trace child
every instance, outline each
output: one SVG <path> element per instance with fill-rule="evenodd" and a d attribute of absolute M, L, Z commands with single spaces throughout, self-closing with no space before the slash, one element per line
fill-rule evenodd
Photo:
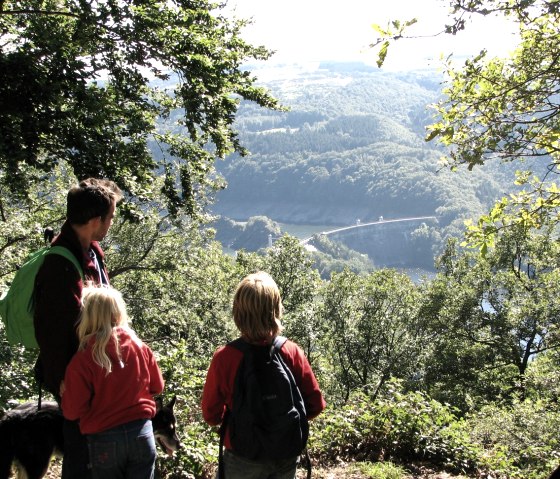
<path fill-rule="evenodd" d="M 282 302 L 278 288 L 271 276 L 263 271 L 246 276 L 238 285 L 233 302 L 233 318 L 243 341 L 252 345 L 271 345 L 274 339 L 281 331 Z M 244 356 L 243 352 L 230 344 L 220 348 L 215 352 L 207 374 L 202 397 L 202 410 L 205 421 L 212 426 L 218 425 L 223 421 L 225 412 L 232 411 L 236 373 Z M 264 479 L 268 478 L 283 479 L 294 479 L 296 475 L 298 456 L 282 460 L 251 460 L 238 454 L 233 450 L 229 428 L 225 437 L 225 450 L 223 458 L 223 465 L 226 479 Z M 308 420 L 315 417 L 325 408 L 325 402 L 309 363 L 302 350 L 294 343 L 288 340 L 281 347 L 280 354 L 287 366 L 291 371 L 302 396 Z"/>
<path fill-rule="evenodd" d="M 155 442 L 151 422 L 156 410 L 153 396 L 162 393 L 164 384 L 162 375 L 151 350 L 141 341 L 129 327 L 125 303 L 120 293 L 109 287 L 85 287 L 82 294 L 82 309 L 77 331 L 80 344 L 77 352 L 68 365 L 61 390 L 63 415 L 70 420 L 79 420 L 81 433 L 87 435 L 93 479 L 115 479 L 119 478 L 153 479 L 156 455 Z"/>

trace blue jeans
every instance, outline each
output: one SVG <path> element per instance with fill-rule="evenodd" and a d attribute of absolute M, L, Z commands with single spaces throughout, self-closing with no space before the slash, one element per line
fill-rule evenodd
<path fill-rule="evenodd" d="M 295 479 L 298 460 L 298 457 L 283 460 L 262 462 L 254 462 L 239 456 L 226 449 L 223 456 L 225 479 Z"/>
<path fill-rule="evenodd" d="M 93 479 L 154 479 L 156 452 L 155 443 L 151 421 L 145 419 L 130 422 L 100 433 L 87 435 Z"/>

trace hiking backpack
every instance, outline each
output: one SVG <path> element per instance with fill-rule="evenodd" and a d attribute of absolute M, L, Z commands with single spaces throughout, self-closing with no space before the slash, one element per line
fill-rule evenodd
<path fill-rule="evenodd" d="M 221 427 L 220 456 L 221 460 L 225 430 L 228 429 L 231 445 L 235 453 L 250 460 L 258 461 L 281 460 L 299 456 L 306 447 L 309 431 L 309 426 L 303 399 L 292 373 L 285 363 L 280 353 L 280 349 L 286 341 L 285 337 L 275 337 L 272 345 L 262 346 L 251 345 L 240 338 L 227 344 L 243 352 L 243 357 L 236 374 L 233 396 L 232 409 L 227 411 Z"/>
<path fill-rule="evenodd" d="M 79 272 L 83 281 L 84 278 L 82 268 L 75 256 L 67 248 L 60 246 L 46 246 L 32 253 L 18 270 L 9 288 L 0 299 L 0 315 L 4 323 L 8 342 L 13 345 L 20 344 L 30 349 L 39 348 L 35 338 L 33 316 L 33 302 L 35 278 L 47 254 L 58 254 L 69 260 Z"/>

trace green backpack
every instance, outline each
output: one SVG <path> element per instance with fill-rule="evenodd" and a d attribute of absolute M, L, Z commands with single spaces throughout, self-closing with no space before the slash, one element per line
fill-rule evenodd
<path fill-rule="evenodd" d="M 35 278 L 47 254 L 58 254 L 69 260 L 76 267 L 83 281 L 84 275 L 81 266 L 76 258 L 67 248 L 60 246 L 46 246 L 32 253 L 18 270 L 9 288 L 0 299 L 0 315 L 4 323 L 8 342 L 13 345 L 20 344 L 30 349 L 39 348 L 35 338 L 33 315 L 33 295 Z"/>

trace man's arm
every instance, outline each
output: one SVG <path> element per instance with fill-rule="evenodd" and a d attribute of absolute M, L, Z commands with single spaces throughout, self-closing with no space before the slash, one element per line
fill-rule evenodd
<path fill-rule="evenodd" d="M 58 255 L 48 255 L 45 260 L 36 278 L 34 323 L 36 338 L 39 346 L 45 386 L 49 391 L 58 396 L 60 385 L 64 378 L 66 367 L 77 349 L 78 342 L 75 330 L 80 311 L 80 303 L 82 284 L 79 272 L 68 260 Z"/>

